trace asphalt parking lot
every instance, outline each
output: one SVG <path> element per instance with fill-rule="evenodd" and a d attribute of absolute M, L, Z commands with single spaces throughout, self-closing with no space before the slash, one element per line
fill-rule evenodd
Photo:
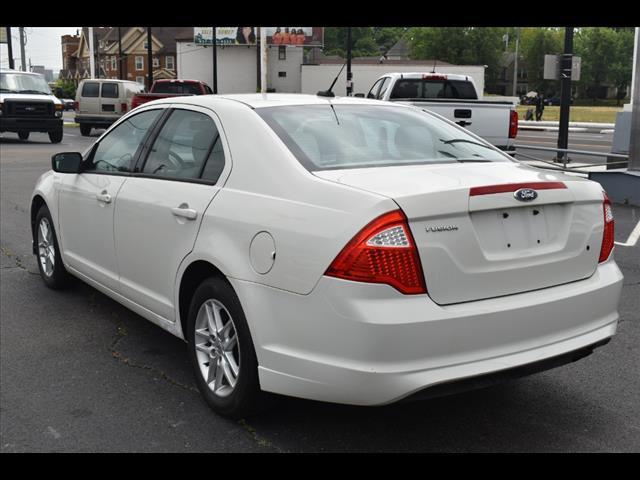
<path fill-rule="evenodd" d="M 78 128 L 66 127 L 62 144 L 52 145 L 45 134 L 32 134 L 29 142 L 20 142 L 13 133 L 0 138 L 0 452 L 317 452 L 321 451 L 518 452 L 640 452 L 640 245 L 616 248 L 615 257 L 625 276 L 618 332 L 610 343 L 579 362 L 486 389 L 432 400 L 373 408 L 362 408 L 283 398 L 276 407 L 260 416 L 238 421 L 225 420 L 209 410 L 196 389 L 184 343 L 83 283 L 63 292 L 50 291 L 41 281 L 30 244 L 29 199 L 38 176 L 50 168 L 51 153 L 63 151 L 84 151 L 99 134 L 96 130 L 91 138 L 81 137 Z M 615 205 L 616 241 L 625 242 L 640 219 L 640 208 Z"/>

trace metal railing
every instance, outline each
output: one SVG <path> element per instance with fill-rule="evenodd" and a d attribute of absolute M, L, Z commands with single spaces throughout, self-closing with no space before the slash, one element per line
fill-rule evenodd
<path fill-rule="evenodd" d="M 581 150 L 534 146 L 519 144 L 513 146 L 517 149 L 523 149 L 544 151 L 561 152 L 568 154 L 575 154 L 600 157 L 625 159 L 621 161 L 598 163 L 570 167 L 566 165 L 571 162 L 567 155 L 563 155 L 562 159 L 558 159 L 551 161 L 542 159 L 520 152 L 514 152 L 514 155 L 520 156 L 528 159 L 550 165 L 539 167 L 554 170 L 573 172 L 584 174 L 590 173 L 590 171 L 582 169 L 593 167 L 619 165 L 624 164 L 629 165 L 628 155 L 603 152 L 597 152 Z"/>

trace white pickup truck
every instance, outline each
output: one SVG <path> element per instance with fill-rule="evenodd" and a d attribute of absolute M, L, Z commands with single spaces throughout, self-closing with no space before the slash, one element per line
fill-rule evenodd
<path fill-rule="evenodd" d="M 419 72 L 421 73 L 388 73 L 380 77 L 374 84 L 367 95 L 368 98 L 409 104 L 432 111 L 468 129 L 502 150 L 512 151 L 518 128 L 518 116 L 514 104 L 509 102 L 479 100 L 475 85 L 471 77 L 463 75 Z"/>

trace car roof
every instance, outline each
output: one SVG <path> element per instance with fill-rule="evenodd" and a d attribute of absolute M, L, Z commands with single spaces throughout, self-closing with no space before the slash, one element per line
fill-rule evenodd
<path fill-rule="evenodd" d="M 0 69 L 0 73 L 6 74 L 9 73 L 16 73 L 30 75 L 39 76 L 43 76 L 43 75 L 36 72 L 32 72 L 24 71 L 13 69 Z"/>
<path fill-rule="evenodd" d="M 254 109 L 281 106 L 310 105 L 343 104 L 390 105 L 389 103 L 376 100 L 366 99 L 355 97 L 325 97 L 316 95 L 304 94 L 287 94 L 269 93 L 267 94 L 253 93 L 251 94 L 228 94 L 175 98 L 176 102 L 184 101 L 186 103 L 196 103 L 220 100 L 228 100 L 242 103 Z"/>
<path fill-rule="evenodd" d="M 412 79 L 417 78 L 421 79 L 424 77 L 446 77 L 451 80 L 465 80 L 470 81 L 471 79 L 470 75 L 454 74 L 450 73 L 428 72 L 393 72 L 382 75 L 387 76 L 394 78 L 403 78 Z"/>

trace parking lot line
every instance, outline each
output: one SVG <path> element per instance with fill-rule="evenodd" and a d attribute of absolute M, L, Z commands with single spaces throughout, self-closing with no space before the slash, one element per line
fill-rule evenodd
<path fill-rule="evenodd" d="M 630 247 L 635 246 L 635 245 L 640 237 L 640 221 L 639 221 L 629 236 L 626 243 L 618 242 L 613 242 L 617 245 L 621 246 Z"/>

